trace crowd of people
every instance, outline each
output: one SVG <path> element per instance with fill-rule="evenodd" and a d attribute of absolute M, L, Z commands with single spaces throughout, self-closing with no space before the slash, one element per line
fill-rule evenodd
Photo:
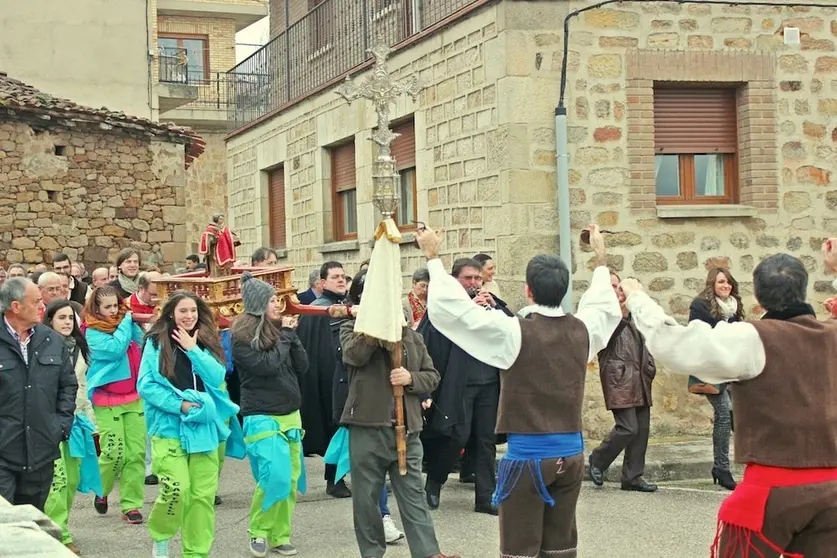
<path fill-rule="evenodd" d="M 0 497 L 44 510 L 62 529 L 62 543 L 79 555 L 68 524 L 75 493 L 92 494 L 96 513 L 107 515 L 114 486 L 119 485 L 119 516 L 129 524 L 147 523 L 155 558 L 169 557 L 169 541 L 180 532 L 184 556 L 208 556 L 213 540 L 220 473 L 226 456 L 249 459 L 255 483 L 249 521 L 249 550 L 253 556 L 296 555 L 291 526 L 298 495 L 306 492 L 305 457 L 323 456 L 328 495 L 351 499 L 356 538 L 362 558 L 381 558 L 387 546 L 406 538 L 413 558 L 454 558 L 441 553 L 432 518 L 450 474 L 458 470 L 460 482 L 474 484 L 474 512 L 499 516 L 501 556 L 577 555 L 575 509 L 583 476 L 602 487 L 608 467 L 624 451 L 621 489 L 652 493 L 658 488 L 643 477 L 657 364 L 687 376 L 689 391 L 707 397 L 714 410 L 714 482 L 734 492 L 721 511 L 713 553 L 724 557 L 749 548 L 766 556 L 837 546 L 837 525 L 826 502 L 837 492 L 837 421 L 827 407 L 837 383 L 837 324 L 817 321 L 805 300 L 808 276 L 800 261 L 784 253 L 764 260 L 754 271 L 755 295 L 765 315 L 748 322 L 735 278 L 727 268 L 711 269 L 704 288 L 691 303 L 688 326 L 679 325 L 645 294 L 636 278 L 622 279 L 606 266 L 606 243 L 595 225 L 588 238 L 599 263 L 575 313 L 567 316 L 560 308 L 571 276 L 561 259 L 550 255 L 535 256 L 526 268 L 527 306 L 515 313 L 503 299 L 490 255 L 457 259 L 447 271 L 439 258 L 442 235 L 420 226 L 416 236 L 428 265 L 415 271 L 403 307 L 405 319 L 400 366 L 394 366 L 386 345 L 354 333 L 354 320 L 362 308 L 368 261 L 350 278 L 341 262 L 329 261 L 313 272 L 299 301 L 316 306 L 345 306 L 347 311 L 298 317 L 282 315 L 274 288 L 245 272 L 240 280 L 243 311 L 233 322 L 226 348 L 209 305 L 192 293 L 179 290 L 160 302 L 155 282 L 165 275 L 152 265 L 143 270 L 138 250 L 123 249 L 112 266 L 90 272 L 63 254 L 29 270 L 16 264 L 0 271 L 0 367 L 5 379 L 0 385 Z M 597 359 L 605 405 L 614 415 L 614 429 L 585 463 L 581 419 L 587 363 Z M 403 386 L 407 442 L 407 475 L 398 472 L 392 386 Z M 734 423 L 737 460 L 749 466 L 740 485 L 732 476 L 728 450 Z M 278 264 L 276 252 L 260 247 L 248 263 L 258 268 Z M 837 238 L 824 244 L 825 268 L 837 273 Z M 142 513 L 144 484 L 160 486 L 147 520 Z M 390 513 L 387 474 L 399 507 L 403 533 Z M 805 497 L 805 514 L 785 517 L 795 498 Z M 191 255 L 182 272 L 200 272 L 201 258 Z M 508 443 L 506 456 L 496 463 L 496 445 Z M 779 402 L 789 413 L 771 413 Z"/>

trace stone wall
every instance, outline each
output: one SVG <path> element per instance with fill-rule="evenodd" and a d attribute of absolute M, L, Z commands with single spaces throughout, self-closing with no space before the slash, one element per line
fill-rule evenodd
<path fill-rule="evenodd" d="M 63 251 L 73 259 L 84 262 L 89 269 L 112 261 L 120 249 L 130 246 L 141 250 L 143 262 L 153 254 L 159 254 L 165 264 L 183 260 L 185 238 L 184 153 L 181 145 L 158 142 L 151 143 L 106 133 L 95 134 L 52 130 L 37 132 L 25 124 L 0 122 L 0 231 L 0 262 L 34 264 L 51 261 L 56 252 Z"/>
<path fill-rule="evenodd" d="M 210 131 L 196 130 L 206 143 L 205 152 L 198 158 L 186 172 L 185 203 L 187 210 L 185 221 L 185 246 L 188 253 L 196 253 L 201 234 L 213 215 L 217 213 L 227 213 L 227 187 L 226 183 L 227 171 L 226 149 L 224 134 Z"/>

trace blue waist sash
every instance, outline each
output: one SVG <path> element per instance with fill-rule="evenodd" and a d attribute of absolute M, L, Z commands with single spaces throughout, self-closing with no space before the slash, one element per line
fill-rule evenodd
<path fill-rule="evenodd" d="M 496 507 L 506 499 L 517 484 L 524 471 L 528 471 L 531 477 L 536 490 L 546 504 L 554 506 L 555 502 L 547 490 L 541 471 L 540 462 L 544 459 L 557 459 L 575 456 L 583 453 L 584 447 L 582 432 L 557 434 L 509 434 L 507 454 L 499 462 L 496 490 L 492 497 L 492 504 Z"/>

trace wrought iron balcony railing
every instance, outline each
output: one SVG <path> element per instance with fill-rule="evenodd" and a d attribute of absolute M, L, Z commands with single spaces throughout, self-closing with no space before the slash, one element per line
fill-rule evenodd
<path fill-rule="evenodd" d="M 286 105 L 304 98 L 321 87 L 335 80 L 371 58 L 367 50 L 379 41 L 393 46 L 452 16 L 470 5 L 482 3 L 486 0 L 325 0 L 259 50 L 226 73 L 226 83 L 228 87 L 228 127 L 232 130 L 240 128 Z"/>

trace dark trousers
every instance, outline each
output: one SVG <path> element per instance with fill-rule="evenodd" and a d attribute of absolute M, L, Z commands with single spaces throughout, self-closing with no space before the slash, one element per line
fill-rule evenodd
<path fill-rule="evenodd" d="M 625 409 L 612 409 L 615 421 L 615 426 L 607 438 L 592 453 L 590 459 L 593 465 L 603 470 L 607 469 L 619 454 L 624 450 L 625 454 L 623 462 L 621 483 L 626 484 L 637 482 L 644 473 L 646 453 L 650 430 L 650 407 L 645 406 Z"/>
<path fill-rule="evenodd" d="M 734 527 L 723 526 L 719 543 L 715 555 L 725 558 L 779 558 L 783 552 L 798 554 L 808 558 L 830 558 L 835 556 L 837 546 L 837 481 L 806 485 L 772 488 L 766 505 L 763 529 L 764 536 L 773 544 L 762 542 L 757 535 Z"/>
<path fill-rule="evenodd" d="M 459 459 L 461 450 L 467 445 L 472 434 L 474 438 L 472 452 L 469 457 L 476 484 L 475 493 L 475 504 L 480 505 L 489 505 L 496 486 L 496 436 L 494 432 L 497 418 L 497 409 L 499 401 L 499 383 L 467 386 L 464 396 L 464 422 L 456 429 L 457 435 L 453 437 L 436 439 L 430 445 L 436 454 L 428 459 L 428 478 L 443 485 Z"/>
<path fill-rule="evenodd" d="M 14 471 L 0 467 L 0 495 L 13 505 L 20 505 L 29 504 L 43 512 L 53 479 L 54 463 L 49 464 L 34 471 Z"/>
<path fill-rule="evenodd" d="M 394 428 L 349 426 L 350 461 L 353 495 L 352 499 L 354 527 L 361 557 L 381 558 L 387 550 L 379 502 L 385 486 L 385 479 L 388 472 L 412 558 L 425 558 L 440 553 L 431 515 L 425 503 L 421 471 L 422 445 L 417 434 L 409 434 L 407 440 L 407 474 L 402 476 L 399 472 Z"/>
<path fill-rule="evenodd" d="M 584 470 L 584 456 L 580 454 L 569 458 L 559 459 L 545 459 L 540 462 L 541 473 L 546 489 L 555 502 L 555 506 L 549 506 L 537 491 L 529 469 L 525 468 L 507 498 L 500 504 L 499 511 L 501 557 L 518 557 L 559 556 L 563 558 L 575 558 L 577 554 L 576 506 L 581 487 L 581 482 Z"/>

